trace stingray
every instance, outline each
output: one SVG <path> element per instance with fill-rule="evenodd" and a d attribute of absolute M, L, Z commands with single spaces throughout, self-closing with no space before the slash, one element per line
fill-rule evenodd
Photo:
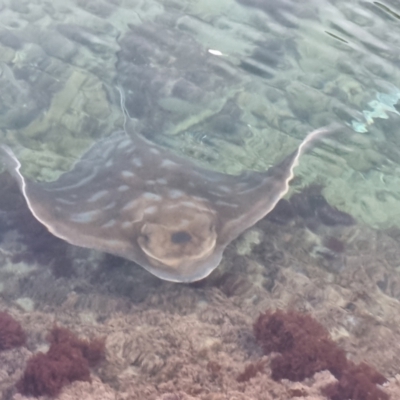
<path fill-rule="evenodd" d="M 52 234 L 72 244 L 114 254 L 135 262 L 161 279 L 178 282 L 191 282 L 205 278 L 219 265 L 225 248 L 234 239 L 269 213 L 288 191 L 293 172 L 302 154 L 315 140 L 332 131 L 331 127 L 318 129 L 308 134 L 295 151 L 265 172 L 245 172 L 237 176 L 228 175 L 203 168 L 138 134 L 128 123 L 123 131 L 117 132 L 95 143 L 70 170 L 53 182 L 34 182 L 27 179 L 20 172 L 21 164 L 8 146 L 0 146 L 0 158 L 6 168 L 16 180 L 31 212 Z"/>

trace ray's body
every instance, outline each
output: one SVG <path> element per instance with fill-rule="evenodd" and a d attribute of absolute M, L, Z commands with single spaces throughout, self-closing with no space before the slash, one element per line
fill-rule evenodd
<path fill-rule="evenodd" d="M 331 132 L 334 128 L 322 128 L 312 132 L 305 138 L 298 148 L 280 163 L 265 172 L 246 172 L 238 176 L 231 176 L 201 168 L 189 160 L 151 142 L 131 130 L 128 122 L 126 131 L 118 132 L 94 144 L 69 172 L 63 174 L 57 181 L 45 183 L 32 182 L 24 178 L 20 172 L 21 164 L 8 146 L 0 146 L 0 157 L 5 166 L 17 181 L 32 213 L 50 232 L 72 244 L 104 251 L 132 260 L 162 279 L 179 282 L 196 281 L 209 275 L 219 264 L 225 247 L 242 232 L 253 225 L 271 211 L 279 200 L 287 193 L 294 169 L 301 155 L 308 146 L 323 135 Z"/>

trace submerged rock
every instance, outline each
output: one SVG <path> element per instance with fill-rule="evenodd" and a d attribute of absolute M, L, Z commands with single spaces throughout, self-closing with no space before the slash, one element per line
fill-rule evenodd
<path fill-rule="evenodd" d="M 6 63 L 0 63 L 0 128 L 7 129 L 19 129 L 27 125 L 35 119 L 43 109 L 47 103 L 45 94 L 35 92 L 30 84 L 26 80 L 16 78 L 12 69 Z"/>
<path fill-rule="evenodd" d="M 142 132 L 149 135 L 159 132 L 177 134 L 206 120 L 221 111 L 229 94 L 235 91 L 235 85 L 241 81 L 238 76 L 224 60 L 211 56 L 189 35 L 182 36 L 180 32 L 154 23 L 138 26 L 131 26 L 131 30 L 124 35 L 120 41 L 121 50 L 118 55 L 117 69 L 119 82 L 126 92 L 126 107 L 131 117 L 140 119 L 142 126 Z"/>

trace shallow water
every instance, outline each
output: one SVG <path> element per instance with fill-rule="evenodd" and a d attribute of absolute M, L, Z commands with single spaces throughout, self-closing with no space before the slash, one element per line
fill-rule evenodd
<path fill-rule="evenodd" d="M 25 175 L 37 181 L 51 181 L 67 170 L 93 143 L 123 128 L 124 120 L 117 86 L 125 90 L 127 110 L 137 131 L 152 140 L 194 160 L 204 167 L 234 175 L 246 170 L 264 171 L 290 153 L 311 130 L 339 121 L 344 128 L 319 144 L 302 158 L 290 191 L 279 207 L 229 246 L 219 268 L 205 280 L 191 285 L 164 283 L 132 263 L 108 255 L 68 245 L 47 233 L 31 216 L 17 190 L 5 173 L 0 178 L 0 308 L 20 322 L 27 335 L 26 345 L 0 352 L 0 390 L 4 399 L 24 399 L 15 387 L 31 354 L 48 349 L 46 335 L 54 323 L 67 327 L 82 337 L 105 337 L 105 359 L 91 371 L 92 383 L 78 381 L 64 388 L 58 398 L 131 399 L 212 399 L 327 398 L 322 388 L 335 379 L 333 372 L 320 372 L 299 383 L 273 379 L 270 354 L 264 354 L 253 332 L 253 323 L 262 311 L 280 309 L 308 313 L 326 328 L 333 340 L 355 364 L 366 361 L 388 379 L 384 390 L 394 399 L 400 398 L 400 278 L 399 165 L 400 141 L 399 4 L 393 0 L 382 2 L 354 1 L 293 1 L 247 0 L 197 1 L 85 0 L 51 1 L 0 0 L 0 144 L 7 144 L 19 155 Z M 240 383 L 237 379 L 248 363 L 266 362 L 252 379 Z"/>

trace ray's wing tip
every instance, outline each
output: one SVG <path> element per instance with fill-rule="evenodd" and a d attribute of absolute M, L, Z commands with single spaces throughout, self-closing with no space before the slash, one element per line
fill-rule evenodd
<path fill-rule="evenodd" d="M 7 170 L 12 171 L 19 169 L 20 165 L 20 163 L 12 150 L 9 146 L 3 144 L 1 145 L 0 146 L 0 161 L 4 166 Z"/>
<path fill-rule="evenodd" d="M 333 134 L 337 132 L 341 129 L 344 128 L 343 124 L 342 124 L 335 122 L 331 124 L 317 129 L 310 132 L 308 134 L 303 141 L 300 147 L 301 147 L 303 151 L 307 149 L 315 142 L 323 139 L 327 136 Z"/>
<path fill-rule="evenodd" d="M 11 148 L 4 144 L 0 146 L 0 165 L 2 164 L 6 170 L 16 181 L 18 185 L 24 194 L 24 189 L 26 182 L 24 178 L 20 172 L 21 164 L 15 155 Z"/>
<path fill-rule="evenodd" d="M 325 126 L 324 126 L 313 131 L 308 134 L 307 136 L 311 138 L 313 137 L 317 138 L 322 137 L 326 135 L 335 133 L 339 130 L 344 127 L 343 125 L 337 122 L 335 122 Z"/>

